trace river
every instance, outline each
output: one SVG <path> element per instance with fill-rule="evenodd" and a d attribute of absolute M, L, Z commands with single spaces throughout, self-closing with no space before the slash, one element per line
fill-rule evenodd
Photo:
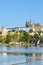
<path fill-rule="evenodd" d="M 32 46 L 34 47 L 23 47 L 15 46 L 17 47 L 13 46 L 0 46 L 0 65 L 43 65 L 43 47 L 37 46 L 39 47 Z"/>

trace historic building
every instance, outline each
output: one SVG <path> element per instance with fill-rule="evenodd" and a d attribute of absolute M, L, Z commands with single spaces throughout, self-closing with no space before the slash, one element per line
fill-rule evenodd
<path fill-rule="evenodd" d="M 7 30 L 3 25 L 2 30 L 2 34 L 3 38 L 6 38 L 7 34 Z"/>

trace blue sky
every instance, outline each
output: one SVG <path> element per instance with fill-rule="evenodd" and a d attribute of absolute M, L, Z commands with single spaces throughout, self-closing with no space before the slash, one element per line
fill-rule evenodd
<path fill-rule="evenodd" d="M 32 22 L 37 23 L 41 23 L 39 24 L 43 25 L 43 0 L 0 0 L 0 29 L 2 26 L 9 27 L 22 27 L 20 26 L 24 27 L 27 19 L 27 21 L 29 21 L 31 17 Z"/>

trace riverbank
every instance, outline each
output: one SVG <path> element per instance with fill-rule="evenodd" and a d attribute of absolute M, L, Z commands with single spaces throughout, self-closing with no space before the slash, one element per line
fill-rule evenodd
<path fill-rule="evenodd" d="M 0 42 L 0 46 L 8 46 L 12 45 L 16 47 L 17 46 L 21 46 L 26 47 L 35 46 L 34 42 L 33 44 L 27 43 L 18 43 L 20 42 L 14 43 L 15 42 L 11 43 L 3 43 L 5 44 L 1 43 Z M 36 46 L 42 46 L 43 48 L 43 43 L 39 43 L 41 44 Z"/>

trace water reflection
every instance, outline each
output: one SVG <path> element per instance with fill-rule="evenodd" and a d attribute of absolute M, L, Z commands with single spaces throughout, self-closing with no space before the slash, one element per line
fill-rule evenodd
<path fill-rule="evenodd" d="M 13 64 L 18 64 L 16 65 L 20 64 L 20 65 L 22 64 L 29 65 L 27 64 L 32 62 L 33 64 L 34 65 L 35 65 L 35 62 L 39 62 L 40 64 L 40 61 L 43 61 L 43 54 L 28 54 L 24 53 L 26 54 L 22 53 L 24 54 L 18 53 L 0 53 L 0 59 L 1 61 L 0 62 L 2 65 L 5 65 L 10 64 L 8 65 Z M 2 64 L 2 63 L 3 63 L 4 64 Z M 31 65 L 32 65 L 32 64 L 31 64 Z"/>
<path fill-rule="evenodd" d="M 14 47 L 10 46 L 2 46 L 4 47 L 0 47 L 0 50 L 4 50 L 5 51 L 9 50 L 10 51 L 14 50 L 14 52 L 9 52 L 5 53 L 7 52 L 3 53 L 5 52 L 0 53 L 0 65 L 13 65 L 11 64 L 20 65 L 41 65 L 39 64 L 43 65 L 43 54 L 39 54 L 35 53 L 37 54 L 33 53 L 23 53 L 25 52 L 33 52 L 33 50 L 36 51 L 42 49 L 43 49 L 43 48 L 37 47 L 39 48 L 34 47 L 28 48 L 24 48 L 18 47 L 16 48 L 13 46 Z M 15 51 L 19 51 L 19 52 L 15 52 Z M 22 50 L 23 52 L 22 54 L 21 52 Z"/>

